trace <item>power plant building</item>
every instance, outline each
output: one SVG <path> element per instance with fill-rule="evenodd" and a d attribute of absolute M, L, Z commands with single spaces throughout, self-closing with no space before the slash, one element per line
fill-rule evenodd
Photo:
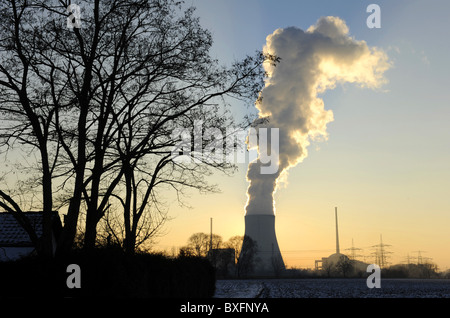
<path fill-rule="evenodd" d="M 315 270 L 329 270 L 335 268 L 337 264 L 344 262 L 349 263 L 353 266 L 353 270 L 360 271 L 365 271 L 368 265 L 360 261 L 355 260 L 351 260 L 347 255 L 340 253 L 339 234 L 338 225 L 337 206 L 335 209 L 335 214 L 336 236 L 336 252 L 327 257 L 324 257 L 320 260 L 315 260 Z"/>

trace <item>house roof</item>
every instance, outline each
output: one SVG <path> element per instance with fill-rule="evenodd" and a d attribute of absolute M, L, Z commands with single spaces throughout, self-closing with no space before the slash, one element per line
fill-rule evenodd
<path fill-rule="evenodd" d="M 16 220 L 12 214 L 5 212 L 0 214 L 0 246 L 33 246 L 32 242 L 27 232 L 23 228 Z M 39 238 L 42 236 L 43 220 L 43 212 L 23 212 L 36 232 L 37 237 Z M 61 222 L 59 216 L 57 212 L 53 212 L 53 225 L 59 228 L 61 227 Z"/>

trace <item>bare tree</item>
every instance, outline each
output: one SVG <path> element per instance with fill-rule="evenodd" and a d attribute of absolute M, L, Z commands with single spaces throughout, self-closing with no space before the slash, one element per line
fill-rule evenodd
<path fill-rule="evenodd" d="M 232 236 L 228 241 L 224 243 L 225 248 L 230 248 L 234 249 L 235 253 L 235 264 L 239 263 L 238 262 L 242 247 L 244 238 L 244 236 Z"/>
<path fill-rule="evenodd" d="M 322 272 L 324 272 L 327 277 L 331 277 L 332 273 L 334 270 L 335 266 L 333 262 L 325 261 L 322 264 Z"/>
<path fill-rule="evenodd" d="M 351 274 L 354 269 L 353 263 L 352 262 L 347 256 L 343 255 L 341 255 L 339 259 L 336 263 L 335 266 L 337 273 L 339 273 L 343 275 L 343 277 L 347 277 L 350 273 Z"/>
<path fill-rule="evenodd" d="M 181 248 L 182 253 L 183 255 L 194 256 L 206 257 L 211 245 L 213 249 L 217 249 L 221 247 L 222 243 L 222 237 L 216 234 L 212 234 L 212 244 L 211 243 L 211 235 L 204 233 L 199 232 L 191 235 L 186 246 Z"/>
<path fill-rule="evenodd" d="M 36 234 L 31 228 L 21 208 L 14 198 L 4 191 L 0 189 L 0 206 L 15 217 L 28 233 L 31 239 L 42 254 L 49 255 L 51 250 L 51 239 L 50 235 L 51 227 L 51 214 L 53 206 L 52 194 L 53 190 L 52 179 L 58 156 L 58 152 L 51 154 L 51 125 L 55 117 L 55 108 L 47 102 L 48 90 L 41 80 L 41 71 L 45 62 L 38 62 L 39 55 L 44 50 L 37 29 L 40 22 L 38 17 L 34 16 L 28 4 L 15 1 L 1 1 L 0 6 L 0 111 L 3 118 L 0 130 L 1 146 L 3 150 L 8 151 L 16 147 L 30 147 L 37 150 L 39 154 L 38 160 L 42 191 L 43 229 L 42 241 L 38 242 Z"/>
<path fill-rule="evenodd" d="M 155 208 L 151 205 L 147 208 L 153 210 L 146 213 L 144 213 L 136 226 L 135 234 L 133 243 L 135 244 L 130 248 L 126 249 L 127 245 L 125 225 L 123 218 L 123 211 L 121 212 L 117 207 L 112 205 L 105 214 L 104 218 L 99 223 L 100 230 L 97 236 L 97 244 L 104 246 L 119 246 L 123 249 L 133 253 L 136 250 L 149 250 L 151 249 L 155 239 L 165 234 L 163 227 L 166 221 L 170 219 L 167 209 Z"/>
<path fill-rule="evenodd" d="M 273 271 L 276 277 L 279 277 L 282 273 L 285 268 L 283 260 L 280 256 L 272 256 L 271 259 L 271 263 Z"/>
<path fill-rule="evenodd" d="M 141 0 L 113 1 L 99 0 L 81 5 L 81 27 L 68 27 L 67 19 L 73 15 L 68 8 L 70 1 L 28 1 L 2 0 L 0 4 L 0 112 L 5 118 L 0 127 L 1 148 L 10 152 L 23 144 L 39 153 L 37 163 L 41 182 L 42 209 L 44 213 L 44 246 L 50 247 L 50 213 L 55 207 L 68 209 L 59 246 L 61 252 L 70 249 L 74 240 L 81 210 L 86 211 L 84 247 L 94 247 L 97 236 L 97 225 L 108 210 L 113 199 L 118 200 L 123 211 L 126 249 L 134 250 L 141 217 L 150 211 L 149 205 L 155 200 L 159 186 L 168 185 L 181 195 L 186 187 L 208 192 L 216 189 L 204 180 L 213 168 L 227 172 L 234 165 L 206 160 L 187 162 L 174 161 L 170 154 L 178 139 L 171 134 L 176 127 L 192 127 L 195 120 L 201 120 L 206 127 L 223 128 L 232 123 L 233 118 L 226 110 L 226 98 L 230 96 L 246 101 L 254 101 L 263 83 L 264 74 L 261 66 L 263 62 L 276 63 L 278 58 L 259 53 L 227 67 L 222 66 L 208 54 L 213 41 L 211 34 L 201 27 L 193 8 L 183 9 L 178 2 L 171 0 Z M 27 229 L 21 208 L 10 194 L 0 189 L 0 206 L 17 217 Z"/>

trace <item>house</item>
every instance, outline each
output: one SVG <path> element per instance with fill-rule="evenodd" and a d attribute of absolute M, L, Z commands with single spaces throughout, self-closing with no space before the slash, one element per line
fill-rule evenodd
<path fill-rule="evenodd" d="M 35 248 L 28 234 L 17 221 L 11 213 L 4 212 L 0 214 L 0 261 L 16 260 L 23 257 L 31 256 L 36 254 Z M 41 238 L 42 234 L 43 220 L 43 212 L 23 212 L 36 232 L 37 237 Z M 58 212 L 52 212 L 52 235 L 53 253 L 55 253 L 56 247 L 56 241 L 62 229 L 62 224 Z"/>

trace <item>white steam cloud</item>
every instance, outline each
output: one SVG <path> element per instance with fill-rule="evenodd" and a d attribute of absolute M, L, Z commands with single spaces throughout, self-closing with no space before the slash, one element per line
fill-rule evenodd
<path fill-rule="evenodd" d="M 279 128 L 279 170 L 273 174 L 261 174 L 261 166 L 265 166 L 259 159 L 249 164 L 247 179 L 250 183 L 247 191 L 248 199 L 246 209 L 246 214 L 275 214 L 273 195 L 281 176 L 285 175 L 290 168 L 295 166 L 307 156 L 307 148 L 311 140 L 327 140 L 327 124 L 334 120 L 332 110 L 325 110 L 323 100 L 317 96 L 328 89 L 333 89 L 337 83 L 353 82 L 363 87 L 376 88 L 386 82 L 382 75 L 390 66 L 387 56 L 383 51 L 374 47 L 369 47 L 365 41 L 358 41 L 349 35 L 349 29 L 343 20 L 337 17 L 322 17 L 306 31 L 293 27 L 278 29 L 266 38 L 267 42 L 264 51 L 280 57 L 281 61 L 277 66 L 267 65 L 266 70 L 269 76 L 265 86 L 261 92 L 262 100 L 255 105 L 259 111 L 259 123 L 263 117 L 270 119 L 257 127 Z"/>

